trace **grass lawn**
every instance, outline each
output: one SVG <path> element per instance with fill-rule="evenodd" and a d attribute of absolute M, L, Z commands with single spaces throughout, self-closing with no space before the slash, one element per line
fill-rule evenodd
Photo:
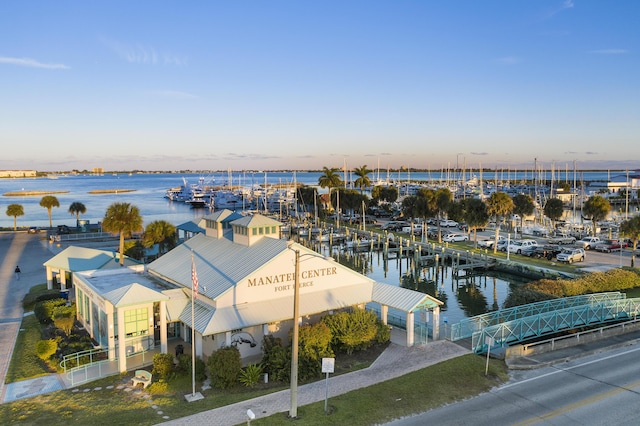
<path fill-rule="evenodd" d="M 128 424 L 151 425 L 164 421 L 157 413 L 158 409 L 172 419 L 241 401 L 286 388 L 288 384 L 277 385 L 273 384 L 251 390 L 240 386 L 223 391 L 213 389 L 202 392 L 205 398 L 200 401 L 189 403 L 184 400 L 184 395 L 191 392 L 191 378 L 185 375 L 170 383 L 154 382 L 147 390 L 152 398 L 142 398 L 147 393 L 135 394 L 116 387 L 127 382 L 132 374 L 122 376 L 114 376 L 77 387 L 81 391 L 64 390 L 0 405 L 0 424 L 25 425 L 44 424 L 53 426 L 75 424 L 108 425 Z M 491 360 L 488 376 L 484 376 L 485 357 L 473 355 L 466 355 L 369 387 L 329 399 L 329 414 L 324 414 L 324 401 L 305 406 L 299 407 L 297 420 L 288 420 L 285 413 L 254 421 L 253 424 L 278 425 L 292 422 L 298 425 L 334 425 L 338 424 L 361 425 L 373 424 L 424 411 L 438 406 L 467 398 L 488 390 L 507 379 L 506 367 L 501 361 Z"/>

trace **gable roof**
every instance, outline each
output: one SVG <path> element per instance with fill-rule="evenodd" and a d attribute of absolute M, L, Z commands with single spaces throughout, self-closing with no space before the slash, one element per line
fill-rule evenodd
<path fill-rule="evenodd" d="M 153 262 L 149 264 L 147 268 L 149 272 L 171 282 L 191 289 L 191 258 L 193 253 L 200 293 L 213 300 L 232 288 L 241 280 L 287 249 L 287 241 L 271 238 L 264 238 L 249 246 L 234 243 L 226 239 L 216 239 L 200 234 L 188 240 Z"/>
<path fill-rule="evenodd" d="M 444 304 L 443 302 L 427 294 L 389 284 L 378 282 L 374 282 L 372 300 L 377 303 L 384 305 L 406 312 L 412 312 L 421 309 L 430 309 Z"/>
<path fill-rule="evenodd" d="M 42 264 L 53 269 L 59 269 L 73 272 L 113 268 L 119 268 L 119 257 L 115 251 L 102 250 L 75 246 L 69 246 L 59 253 Z M 125 266 L 135 265 L 140 263 L 126 256 L 125 257 Z"/>
<path fill-rule="evenodd" d="M 237 225 L 247 227 L 270 226 L 278 226 L 283 224 L 278 221 L 262 215 L 256 214 L 257 215 L 245 216 L 232 222 L 233 225 Z"/>

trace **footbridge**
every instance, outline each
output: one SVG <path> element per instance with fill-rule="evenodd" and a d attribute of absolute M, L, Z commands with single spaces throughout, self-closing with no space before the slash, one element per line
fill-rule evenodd
<path fill-rule="evenodd" d="M 471 349 L 476 353 L 483 353 L 490 349 L 499 348 L 567 330 L 585 326 L 601 324 L 635 318 L 640 310 L 640 298 L 627 300 L 625 294 L 618 292 L 608 292 L 577 296 L 534 303 L 492 312 L 467 319 L 452 325 L 446 329 L 446 338 L 453 341 L 471 338 Z"/>

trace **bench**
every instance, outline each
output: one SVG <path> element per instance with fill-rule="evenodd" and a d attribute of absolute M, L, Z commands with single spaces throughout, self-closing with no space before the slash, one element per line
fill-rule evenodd
<path fill-rule="evenodd" d="M 132 378 L 132 382 L 134 387 L 138 385 L 138 384 L 142 384 L 143 385 L 143 389 L 147 387 L 151 382 L 152 378 L 152 374 L 150 372 L 143 370 L 136 370 L 135 373 L 134 377 Z"/>

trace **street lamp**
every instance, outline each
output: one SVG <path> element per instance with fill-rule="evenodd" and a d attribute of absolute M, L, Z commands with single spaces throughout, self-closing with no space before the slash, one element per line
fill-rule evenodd
<path fill-rule="evenodd" d="M 290 389 L 291 402 L 289 414 L 289 418 L 297 418 L 297 399 L 298 377 L 298 351 L 299 329 L 299 324 L 298 320 L 299 316 L 299 273 L 300 251 L 295 249 L 295 266 L 294 289 L 294 301 L 293 324 L 292 349 L 292 356 L 290 380 Z"/>

